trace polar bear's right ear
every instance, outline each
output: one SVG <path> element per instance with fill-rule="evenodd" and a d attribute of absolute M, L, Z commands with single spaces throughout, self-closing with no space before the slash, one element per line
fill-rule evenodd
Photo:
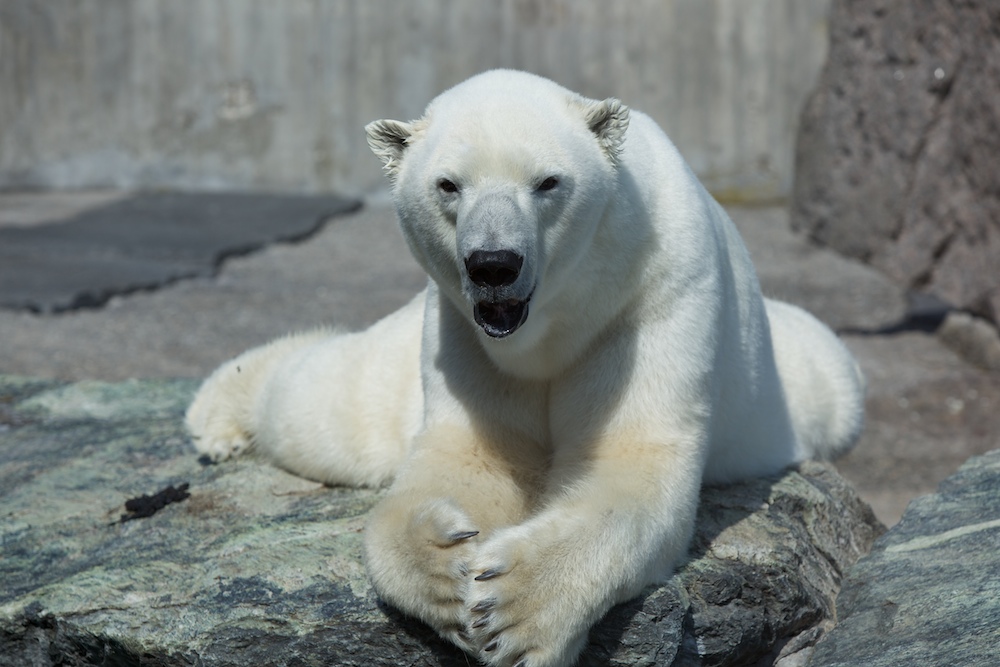
<path fill-rule="evenodd" d="M 604 152 L 614 165 L 618 163 L 629 122 L 629 108 L 616 98 L 609 98 L 602 101 L 592 101 L 586 104 L 583 109 L 585 121 L 590 129 L 597 137 L 600 145 Z"/>
<path fill-rule="evenodd" d="M 401 158 L 407 145 L 416 132 L 415 124 L 392 120 L 379 120 L 369 123 L 365 128 L 368 143 L 373 152 L 380 158 L 383 164 L 383 168 L 390 180 L 394 180 L 399 168 Z"/>

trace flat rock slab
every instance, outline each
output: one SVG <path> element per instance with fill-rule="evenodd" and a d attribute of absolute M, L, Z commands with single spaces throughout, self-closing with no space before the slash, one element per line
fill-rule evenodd
<path fill-rule="evenodd" d="M 379 499 L 380 491 L 323 487 L 247 458 L 214 466 L 199 461 L 182 428 L 182 414 L 198 383 L 190 380 L 62 383 L 0 375 L 0 666 L 117 664 L 231 666 L 252 664 L 423 665 L 468 666 L 470 659 L 435 636 L 431 630 L 381 604 L 368 584 L 362 561 L 361 536 L 367 511 Z M 782 476 L 705 490 L 690 560 L 670 582 L 612 610 L 593 631 L 582 665 L 743 665 L 784 656 L 793 661 L 806 655 L 832 616 L 842 572 L 867 552 L 882 526 L 831 466 L 809 463 Z"/>
<path fill-rule="evenodd" d="M 316 231 L 330 216 L 358 209 L 360 201 L 333 196 L 313 196 L 213 193 L 142 193 L 83 211 L 59 222 L 0 227 L 0 307 L 46 312 L 101 305 L 112 296 L 160 286 L 184 278 L 212 275 L 223 259 L 255 250 L 273 242 L 303 239 Z"/>
<path fill-rule="evenodd" d="M 837 606 L 839 625 L 817 645 L 811 667 L 909 667 L 913 665 L 1000 665 L 1000 450 L 969 460 L 957 473 L 944 481 L 937 493 L 919 498 L 908 507 L 900 523 L 878 540 L 871 553 L 850 570 Z"/>

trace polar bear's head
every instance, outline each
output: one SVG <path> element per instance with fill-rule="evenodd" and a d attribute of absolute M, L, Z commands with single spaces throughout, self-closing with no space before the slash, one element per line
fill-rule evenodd
<path fill-rule="evenodd" d="M 541 77 L 507 70 L 495 70 L 479 75 L 443 93 L 430 104 L 422 119 L 407 123 L 389 120 L 375 121 L 366 127 L 369 144 L 380 158 L 391 181 L 402 228 L 413 253 L 445 294 L 492 339 L 508 337 L 527 323 L 530 311 L 543 306 L 564 288 L 589 270 L 579 265 L 615 190 L 617 162 L 628 123 L 628 109 L 617 100 L 587 100 Z"/>

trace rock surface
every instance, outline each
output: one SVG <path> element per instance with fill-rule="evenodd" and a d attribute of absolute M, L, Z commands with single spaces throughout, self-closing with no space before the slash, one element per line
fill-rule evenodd
<path fill-rule="evenodd" d="M 963 312 L 951 312 L 936 332 L 941 342 L 970 363 L 980 368 L 1000 372 L 1000 331 L 986 321 Z"/>
<path fill-rule="evenodd" d="M 796 177 L 793 195 L 793 224 L 820 242 L 880 268 L 904 286 L 933 293 L 954 305 L 1000 323 L 1000 190 L 1000 93 L 1000 5 L 991 0 L 971 0 L 959 3 L 943 0 L 835 0 L 831 6 L 829 55 L 817 89 L 806 105 L 797 142 Z"/>
<path fill-rule="evenodd" d="M 878 540 L 870 555 L 861 559 L 849 572 L 837 604 L 839 623 L 816 647 L 810 667 L 908 667 L 912 665 L 996 665 L 1000 659 L 1000 493 L 1000 449 L 968 461 L 957 473 L 943 482 L 937 493 L 911 502 L 900 523 Z"/>
<path fill-rule="evenodd" d="M 180 417 L 197 384 L 190 380 L 62 383 L 0 375 L 0 665 L 123 664 L 165 665 L 326 664 L 351 665 L 467 665 L 469 660 L 422 625 L 382 605 L 371 591 L 362 566 L 360 540 L 366 511 L 378 500 L 379 491 L 325 488 L 248 459 L 220 465 L 201 465 L 187 441 Z M 705 490 L 690 560 L 670 582 L 616 608 L 593 630 L 583 665 L 733 665 L 801 662 L 829 622 L 843 571 L 868 550 L 881 527 L 853 491 L 828 465 L 809 463 L 780 477 Z M 128 499 L 156 495 L 169 486 L 175 489 L 149 517 L 122 521 Z"/>

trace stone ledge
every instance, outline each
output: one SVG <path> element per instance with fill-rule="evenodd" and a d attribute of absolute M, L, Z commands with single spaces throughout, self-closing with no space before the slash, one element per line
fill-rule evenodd
<path fill-rule="evenodd" d="M 65 384 L 0 375 L 0 665 L 115 664 L 172 665 L 320 664 L 361 665 L 469 665 L 469 659 L 418 623 L 380 604 L 367 582 L 361 558 L 361 535 L 367 510 L 379 499 L 379 491 L 326 488 L 251 460 L 202 466 L 187 441 L 180 417 L 197 384 L 191 381 L 143 381 Z M 810 463 L 783 476 L 705 490 L 690 560 L 670 582 L 612 610 L 594 629 L 582 665 L 727 665 L 800 663 L 830 620 L 842 573 L 868 550 L 881 528 L 868 508 L 831 466 Z M 121 522 L 126 500 L 187 482 L 190 497 L 168 504 L 148 518 Z"/>
<path fill-rule="evenodd" d="M 850 569 L 837 605 L 839 624 L 816 648 L 812 667 L 908 667 L 912 665 L 995 665 L 1000 655 L 1000 498 L 1000 450 L 970 459 L 956 474 L 943 481 L 937 493 L 919 498 L 909 505 L 900 522 L 876 542 L 871 553 Z"/>

